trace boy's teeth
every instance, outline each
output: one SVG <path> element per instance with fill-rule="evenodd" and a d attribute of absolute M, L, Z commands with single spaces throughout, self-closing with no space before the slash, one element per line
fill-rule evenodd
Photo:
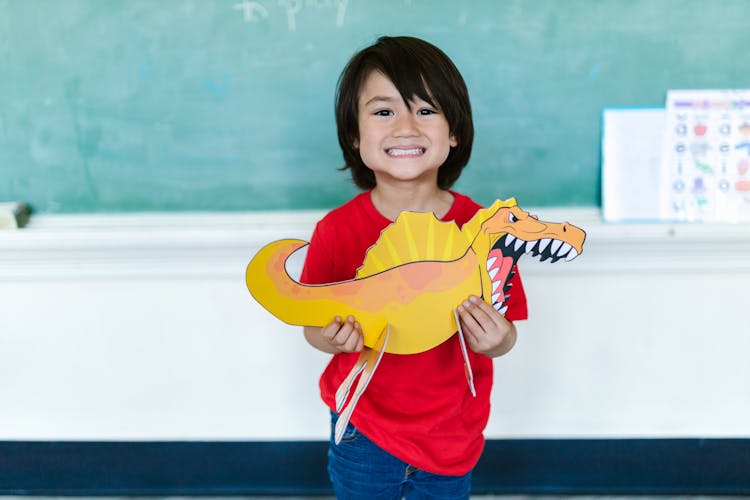
<path fill-rule="evenodd" d="M 420 154 L 424 152 L 424 148 L 414 148 L 412 149 L 391 149 L 387 150 L 387 154 L 395 156 L 402 156 Z"/>

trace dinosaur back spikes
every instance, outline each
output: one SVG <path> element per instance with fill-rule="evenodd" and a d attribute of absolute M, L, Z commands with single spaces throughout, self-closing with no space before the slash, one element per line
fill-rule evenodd
<path fill-rule="evenodd" d="M 408 263 L 420 261 L 451 261 L 459 258 L 467 252 L 470 242 L 463 237 L 455 222 L 441 222 L 431 213 L 404 212 L 398 216 L 395 222 L 384 229 L 375 245 L 368 250 L 363 265 L 357 270 L 357 279 L 362 278 Z"/>

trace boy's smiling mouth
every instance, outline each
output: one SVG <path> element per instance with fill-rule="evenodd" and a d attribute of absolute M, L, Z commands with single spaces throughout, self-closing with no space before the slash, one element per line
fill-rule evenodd
<path fill-rule="evenodd" d="M 426 148 L 418 147 L 411 148 L 389 148 L 384 151 L 390 156 L 398 157 L 415 156 L 419 156 L 425 153 Z"/>

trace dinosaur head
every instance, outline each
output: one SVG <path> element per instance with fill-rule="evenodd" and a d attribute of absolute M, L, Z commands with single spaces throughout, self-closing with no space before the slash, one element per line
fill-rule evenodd
<path fill-rule="evenodd" d="M 553 263 L 561 259 L 569 262 L 581 253 L 586 233 L 581 229 L 568 223 L 553 223 L 541 221 L 516 205 L 500 207 L 487 219 L 481 225 L 480 237 L 482 249 L 474 247 L 478 257 L 486 253 L 486 268 L 482 273 L 482 288 L 485 299 L 492 304 L 495 309 L 503 313 L 507 310 L 506 301 L 511 291 L 509 282 L 515 265 L 523 255 L 529 254 L 543 261 L 549 260 Z"/>

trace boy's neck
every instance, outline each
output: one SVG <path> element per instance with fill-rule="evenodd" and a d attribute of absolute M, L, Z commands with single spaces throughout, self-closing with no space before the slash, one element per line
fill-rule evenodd
<path fill-rule="evenodd" d="M 442 219 L 451 208 L 454 198 L 451 193 L 436 186 L 408 186 L 402 187 L 377 185 L 370 194 L 373 205 L 381 214 L 393 222 L 402 211 L 427 212 L 433 212 L 438 219 Z"/>

